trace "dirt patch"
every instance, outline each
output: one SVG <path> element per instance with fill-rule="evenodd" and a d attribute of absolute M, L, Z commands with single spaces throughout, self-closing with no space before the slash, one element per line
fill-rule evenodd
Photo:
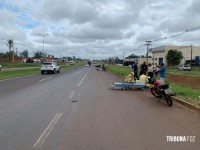
<path fill-rule="evenodd" d="M 171 83 L 181 84 L 186 85 L 194 89 L 200 89 L 200 78 L 196 77 L 192 77 L 183 75 L 173 74 L 168 74 L 167 76 L 167 80 L 170 80 Z"/>

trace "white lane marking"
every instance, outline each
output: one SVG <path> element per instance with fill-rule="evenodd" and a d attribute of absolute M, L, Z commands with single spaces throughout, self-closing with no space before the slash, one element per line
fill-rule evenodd
<path fill-rule="evenodd" d="M 70 95 L 69 94 L 69 99 L 71 99 L 75 96 L 75 92 L 77 91 L 72 91 Z"/>
<path fill-rule="evenodd" d="M 62 114 L 61 113 L 57 113 L 50 123 L 41 135 L 33 146 L 33 148 L 41 148 L 43 144 L 46 140 L 47 138 L 50 134 L 54 127 L 58 121 Z"/>
<path fill-rule="evenodd" d="M 55 76 L 51 76 L 53 77 L 50 77 L 39 80 L 40 82 L 53 78 Z"/>
<path fill-rule="evenodd" d="M 86 77 L 88 73 L 88 71 L 86 74 L 82 79 L 77 86 L 80 86 L 81 85 L 83 81 Z"/>

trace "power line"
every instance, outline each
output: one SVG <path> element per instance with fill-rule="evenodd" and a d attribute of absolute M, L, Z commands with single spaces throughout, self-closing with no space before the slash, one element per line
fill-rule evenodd
<path fill-rule="evenodd" d="M 196 30 L 199 30 L 200 28 L 200 26 L 198 26 L 190 29 L 186 29 L 186 30 L 176 34 L 170 36 L 164 37 L 163 37 L 159 39 L 152 40 L 152 42 L 155 42 L 167 39 L 172 38 L 174 38 L 182 35 L 188 32 L 192 32 Z"/>

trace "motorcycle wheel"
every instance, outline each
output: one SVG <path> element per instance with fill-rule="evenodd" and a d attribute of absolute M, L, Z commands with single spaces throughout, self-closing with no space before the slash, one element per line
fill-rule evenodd
<path fill-rule="evenodd" d="M 158 98 L 160 98 L 160 95 L 158 95 L 158 92 L 156 87 L 152 87 L 151 90 L 152 95 Z"/>
<path fill-rule="evenodd" d="M 173 102 L 171 96 L 168 95 L 166 98 L 166 102 L 170 108 L 173 104 Z"/>

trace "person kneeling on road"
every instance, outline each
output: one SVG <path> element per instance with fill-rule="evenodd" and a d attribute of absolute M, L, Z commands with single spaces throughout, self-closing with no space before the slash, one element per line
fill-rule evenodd
<path fill-rule="evenodd" d="M 147 84 L 147 80 L 148 78 L 143 71 L 142 75 L 139 76 L 139 80 L 136 80 L 136 83 L 140 83 Z"/>
<path fill-rule="evenodd" d="M 128 83 L 135 82 L 134 77 L 134 72 L 132 72 L 125 78 L 125 82 L 130 82 Z"/>

